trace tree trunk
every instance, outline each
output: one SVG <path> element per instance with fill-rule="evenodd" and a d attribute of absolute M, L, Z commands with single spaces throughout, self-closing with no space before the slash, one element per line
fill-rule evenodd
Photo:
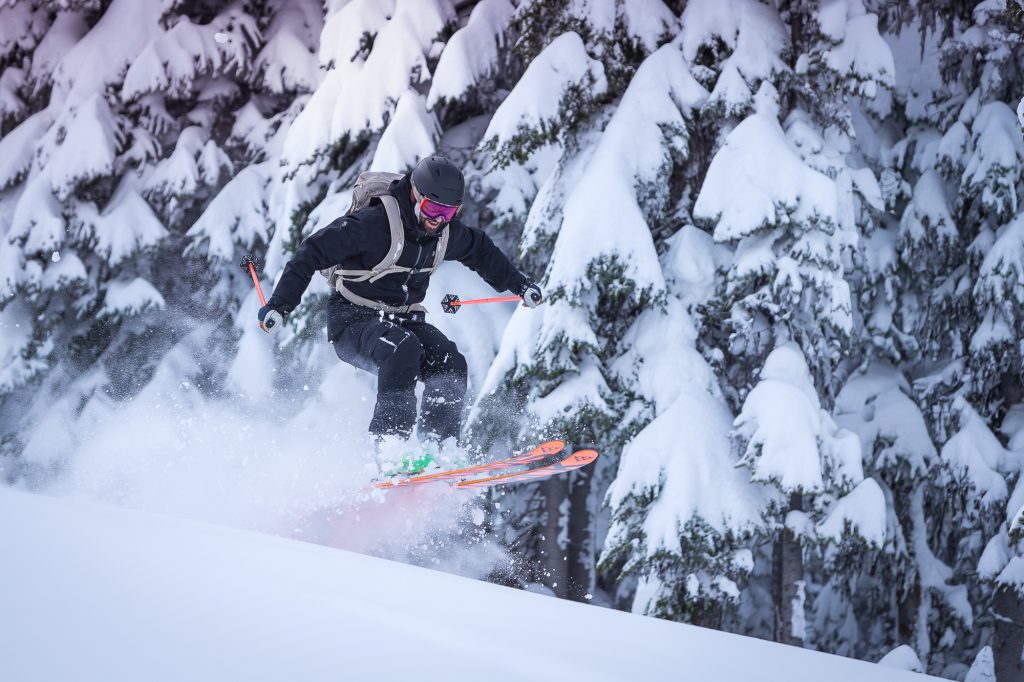
<path fill-rule="evenodd" d="M 993 640 L 993 651 L 995 676 L 996 682 L 1016 682 L 1024 679 L 1024 666 L 1021 659 L 1024 652 L 1024 603 L 1015 586 L 1002 584 L 996 590 L 993 602 L 993 611 L 995 618 L 995 624 Z"/>
<path fill-rule="evenodd" d="M 919 657 L 928 655 L 920 650 L 918 639 L 919 627 L 927 628 L 927 623 L 919 624 L 921 609 L 921 585 L 919 569 L 915 566 L 912 583 L 908 585 L 898 583 L 892 586 L 894 600 L 896 604 L 894 611 L 896 634 L 896 642 L 901 645 L 908 645 L 915 649 Z M 885 488 L 887 501 L 893 508 L 898 532 L 901 532 L 905 543 L 917 562 L 921 561 L 914 551 L 915 535 L 925 531 L 914 526 L 919 522 L 919 515 L 914 512 L 915 506 L 922 503 L 922 492 L 920 486 L 910 490 L 893 490 L 886 484 Z"/>
<path fill-rule="evenodd" d="M 773 557 L 773 573 L 772 577 L 774 612 L 774 641 L 803 647 L 804 642 L 804 593 L 802 552 L 799 540 L 789 528 L 783 528 L 775 541 Z M 802 510 L 802 496 L 793 494 L 790 501 L 790 510 Z"/>
<path fill-rule="evenodd" d="M 544 500 L 544 509 L 543 520 L 540 526 L 541 537 L 538 546 L 540 552 L 539 563 L 541 573 L 540 581 L 554 591 L 557 596 L 563 598 L 567 596 L 566 588 L 568 573 L 565 548 L 559 540 L 565 530 L 563 515 L 564 505 L 568 504 L 568 491 L 566 477 L 561 476 L 548 479 L 539 483 Z"/>
<path fill-rule="evenodd" d="M 593 475 L 589 467 L 569 473 L 568 545 L 565 549 L 568 567 L 566 597 L 576 601 L 586 601 L 586 596 L 593 588 L 595 580 L 595 546 L 591 494 Z"/>

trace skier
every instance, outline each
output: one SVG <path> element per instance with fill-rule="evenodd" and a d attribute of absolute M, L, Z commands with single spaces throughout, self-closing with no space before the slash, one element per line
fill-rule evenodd
<path fill-rule="evenodd" d="M 420 160 L 411 173 L 396 178 L 364 207 L 346 214 L 302 241 L 265 306 L 258 311 L 259 324 L 267 333 L 275 331 L 299 302 L 315 271 L 323 270 L 331 279 L 336 291 L 328 301 L 328 338 L 340 360 L 378 375 L 377 399 L 369 430 L 380 452 L 384 439 L 403 441 L 409 438 L 417 419 L 416 380 L 424 382 L 423 405 L 418 428 L 419 438 L 435 446 L 460 435 L 468 365 L 454 342 L 425 320 L 423 301 L 431 274 L 443 260 L 457 260 L 477 272 L 494 290 L 518 292 L 525 307 L 534 308 L 543 302 L 541 288 L 519 271 L 483 231 L 466 225 L 457 218 L 464 199 L 464 177 L 459 167 L 437 154 Z M 410 470 L 421 470 L 430 460 L 429 454 L 418 461 L 405 463 Z"/>

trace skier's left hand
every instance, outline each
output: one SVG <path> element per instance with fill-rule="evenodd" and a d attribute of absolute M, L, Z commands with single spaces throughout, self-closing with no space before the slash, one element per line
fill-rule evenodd
<path fill-rule="evenodd" d="M 531 281 L 527 281 L 522 288 L 520 294 L 522 297 L 524 306 L 530 308 L 535 308 L 544 302 L 543 296 L 539 286 Z"/>

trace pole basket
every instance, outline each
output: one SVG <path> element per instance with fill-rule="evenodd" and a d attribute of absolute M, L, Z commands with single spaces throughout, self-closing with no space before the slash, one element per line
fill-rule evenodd
<path fill-rule="evenodd" d="M 242 259 L 240 263 L 240 267 L 244 272 L 249 273 L 250 271 L 249 266 L 252 265 L 255 270 L 261 269 L 262 265 L 260 259 L 253 255 L 247 254 Z"/>
<path fill-rule="evenodd" d="M 240 265 L 241 269 L 248 274 L 251 278 L 258 295 L 261 305 L 266 306 L 266 299 L 259 281 L 257 270 L 262 265 L 258 258 L 250 254 L 248 254 L 242 258 Z"/>
<path fill-rule="evenodd" d="M 460 307 L 460 301 L 459 296 L 452 294 L 448 294 L 442 299 L 441 304 L 442 310 L 446 313 L 452 314 L 457 313 Z"/>

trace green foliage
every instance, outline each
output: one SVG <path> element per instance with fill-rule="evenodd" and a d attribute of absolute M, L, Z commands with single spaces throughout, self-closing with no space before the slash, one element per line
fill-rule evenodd
<path fill-rule="evenodd" d="M 739 592 L 752 566 L 748 553 L 735 549 L 751 539 L 738 537 L 731 533 L 720 533 L 701 519 L 691 519 L 679 532 L 679 544 L 675 547 L 650 549 L 643 527 L 648 509 L 661 493 L 655 489 L 631 492 L 619 507 L 621 511 L 615 520 L 626 529 L 607 547 L 598 568 L 602 573 L 615 576 L 616 583 L 635 578 L 661 585 L 651 603 L 633 605 L 646 607 L 644 613 L 661 618 L 719 628 L 738 604 Z M 736 593 L 728 589 L 730 585 L 736 588 Z"/>
<path fill-rule="evenodd" d="M 284 244 L 285 251 L 294 253 L 303 239 L 307 236 L 305 231 L 311 215 L 318 205 L 326 198 L 329 186 L 325 183 L 321 183 L 318 187 L 317 193 L 311 198 L 298 204 L 291 214 L 290 219 L 290 226 Z"/>

